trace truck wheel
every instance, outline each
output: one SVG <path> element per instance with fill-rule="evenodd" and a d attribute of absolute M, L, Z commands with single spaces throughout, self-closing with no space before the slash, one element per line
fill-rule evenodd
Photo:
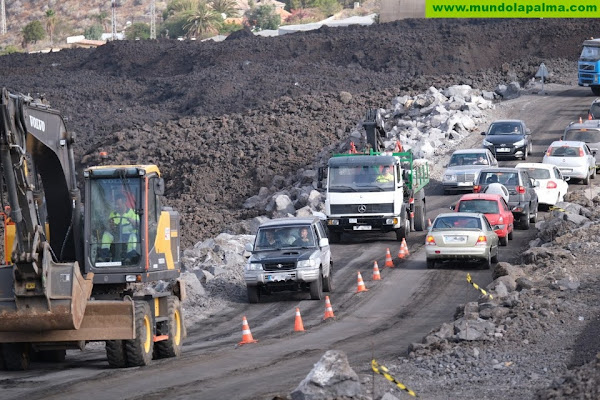
<path fill-rule="evenodd" d="M 331 244 L 339 243 L 341 240 L 341 233 L 339 232 L 329 231 L 328 234 L 329 240 Z"/>
<path fill-rule="evenodd" d="M 321 273 L 319 273 L 319 278 L 315 281 L 310 283 L 310 295 L 312 300 L 318 300 L 322 299 L 323 287 L 323 282 Z"/>
<path fill-rule="evenodd" d="M 152 359 L 154 343 L 153 340 L 153 320 L 149 304 L 144 301 L 135 301 L 135 326 L 136 338 L 124 341 L 127 363 L 128 367 L 139 366 L 146 366 L 150 364 Z"/>
<path fill-rule="evenodd" d="M 3 343 L 1 348 L 2 352 L 2 357 L 4 361 L 4 369 L 11 371 L 18 371 L 25 370 L 29 369 L 30 361 L 30 349 L 28 343 Z"/>
<path fill-rule="evenodd" d="M 399 228 L 395 230 L 396 234 L 396 240 L 399 241 L 403 241 L 401 240 L 407 238 L 408 235 L 410 230 L 410 224 L 406 222 L 408 221 L 404 219 L 403 224 L 404 222 L 404 227 Z"/>
<path fill-rule="evenodd" d="M 258 288 L 257 286 L 247 286 L 247 294 L 249 303 L 258 303 L 260 298 Z"/>
<path fill-rule="evenodd" d="M 323 291 L 328 292 L 332 292 L 333 290 L 333 264 L 330 264 L 329 273 L 328 277 L 323 277 Z"/>
<path fill-rule="evenodd" d="M 105 348 L 107 356 L 109 366 L 112 368 L 123 368 L 127 366 L 127 362 L 125 350 L 124 345 L 122 340 L 111 340 L 105 342 Z"/>
<path fill-rule="evenodd" d="M 154 346 L 155 354 L 156 358 L 166 358 L 177 357 L 181 355 L 182 340 L 184 336 L 184 331 L 183 316 L 179 299 L 175 296 L 168 296 L 167 301 L 167 308 L 168 320 L 167 322 L 168 332 L 160 332 L 160 334 L 166 334 L 170 337 L 166 340 L 156 342 Z"/>
<path fill-rule="evenodd" d="M 414 227 L 416 231 L 422 231 L 424 230 L 426 226 L 425 219 L 425 204 L 423 203 L 415 206 L 414 217 Z"/>

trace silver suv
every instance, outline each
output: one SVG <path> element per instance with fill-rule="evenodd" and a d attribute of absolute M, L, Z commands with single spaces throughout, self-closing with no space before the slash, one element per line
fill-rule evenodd
<path fill-rule="evenodd" d="M 320 300 L 323 296 L 323 291 L 328 292 L 332 291 L 332 264 L 330 248 L 325 226 L 322 220 L 317 217 L 309 218 L 286 218 L 274 219 L 264 223 L 259 227 L 255 239 L 254 245 L 248 244 L 245 249 L 252 253 L 245 268 L 245 279 L 247 287 L 248 299 L 250 303 L 257 303 L 262 295 L 283 291 L 309 291 L 311 299 Z"/>

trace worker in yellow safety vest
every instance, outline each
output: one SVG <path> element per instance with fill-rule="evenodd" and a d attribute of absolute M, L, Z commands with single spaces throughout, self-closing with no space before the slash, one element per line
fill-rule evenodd
<path fill-rule="evenodd" d="M 110 213 L 109 218 L 110 229 L 103 232 L 99 254 L 99 258 L 105 261 L 109 261 L 112 257 L 112 261 L 122 261 L 126 263 L 136 263 L 140 256 L 139 247 L 139 237 L 138 233 L 139 223 L 139 217 L 133 209 L 128 206 L 125 196 L 116 197 L 115 210 Z M 116 244 L 126 244 L 125 249 L 126 253 L 124 259 L 121 259 L 121 255 L 117 254 L 113 258 L 111 254 L 111 245 Z"/>

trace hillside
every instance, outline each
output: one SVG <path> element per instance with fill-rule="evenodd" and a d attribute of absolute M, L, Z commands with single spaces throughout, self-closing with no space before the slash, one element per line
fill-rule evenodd
<path fill-rule="evenodd" d="M 16 54 L 0 57 L 0 84 L 18 92 L 44 94 L 52 106 L 62 111 L 68 119 L 68 127 L 78 135 L 76 155 L 80 168 L 98 162 L 98 149 L 109 151 L 111 163 L 158 163 L 166 179 L 168 203 L 182 212 L 183 246 L 188 246 L 226 230 L 237 231 L 236 222 L 255 215 L 241 206 L 245 200 L 263 190 L 274 192 L 290 183 L 304 168 L 313 168 L 321 150 L 348 137 L 368 108 L 383 106 L 394 96 L 458 83 L 491 90 L 498 84 L 517 80 L 523 83 L 532 77 L 542 61 L 551 72 L 559 67 L 563 72 L 573 68 L 571 84 L 576 81 L 576 61 L 582 40 L 600 29 L 600 20 L 407 20 L 367 27 L 323 28 L 316 31 L 269 38 L 240 34 L 221 43 L 165 40 L 112 42 L 93 50 L 75 49 L 46 54 Z"/>

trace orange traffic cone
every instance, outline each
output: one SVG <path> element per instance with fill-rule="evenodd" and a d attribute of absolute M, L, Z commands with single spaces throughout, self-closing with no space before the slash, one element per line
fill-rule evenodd
<path fill-rule="evenodd" d="M 374 261 L 373 274 L 372 280 L 381 280 L 380 272 L 379 270 L 377 261 Z"/>
<path fill-rule="evenodd" d="M 398 253 L 398 258 L 402 259 L 406 257 L 406 251 L 403 244 L 402 242 Z"/>
<path fill-rule="evenodd" d="M 326 306 L 325 310 L 324 319 L 325 320 L 329 318 L 335 318 L 330 301 L 329 296 L 326 296 Z"/>
<path fill-rule="evenodd" d="M 300 311 L 298 307 L 296 309 L 295 323 L 294 327 L 294 331 L 298 332 L 299 331 L 304 331 L 303 323 L 301 317 Z"/>
<path fill-rule="evenodd" d="M 404 248 L 405 256 L 408 256 L 410 253 L 409 252 L 405 238 L 404 237 L 401 244 L 401 248 L 402 247 Z"/>
<path fill-rule="evenodd" d="M 357 293 L 365 291 L 368 291 L 363 281 L 360 271 L 358 271 L 358 282 Z"/>
<path fill-rule="evenodd" d="M 247 320 L 245 316 L 243 316 L 242 337 L 242 341 L 238 343 L 241 345 L 251 343 L 255 343 L 258 341 L 253 339 Z"/>
<path fill-rule="evenodd" d="M 387 248 L 386 253 L 386 258 L 384 266 L 387 267 L 394 267 L 393 260 L 392 262 L 391 254 L 389 248 Z"/>

